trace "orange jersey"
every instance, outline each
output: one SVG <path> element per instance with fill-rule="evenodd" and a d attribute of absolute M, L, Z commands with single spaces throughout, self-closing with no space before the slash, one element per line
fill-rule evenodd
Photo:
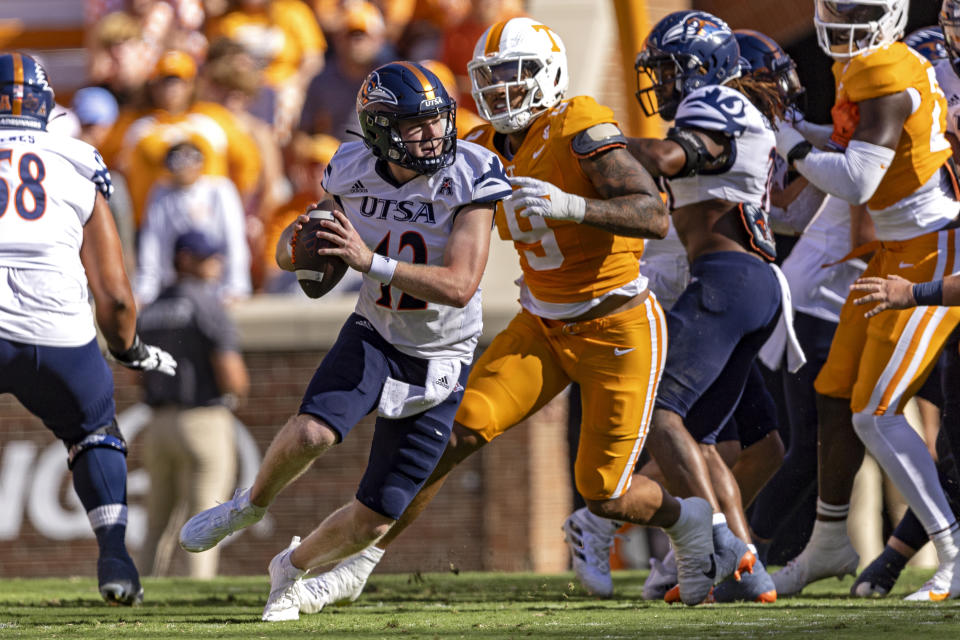
<path fill-rule="evenodd" d="M 527 218 L 518 214 L 509 203 L 501 201 L 497 206 L 495 220 L 501 238 L 513 241 L 519 255 L 525 283 L 535 298 L 548 303 L 572 303 L 586 301 L 628 284 L 639 276 L 638 262 L 643 250 L 643 240 L 619 236 L 592 226 L 534 216 Z M 522 144 L 512 159 L 504 157 L 494 144 L 495 137 L 500 137 L 489 124 L 484 124 L 468 134 L 464 139 L 487 147 L 501 158 L 508 175 L 531 177 L 550 182 L 564 191 L 588 198 L 601 198 L 580 166 L 579 159 L 570 146 L 575 135 L 597 124 L 610 123 L 617 124 L 612 111 L 589 97 L 579 96 L 562 102 L 533 121 Z"/>
<path fill-rule="evenodd" d="M 258 184 L 261 166 L 259 150 L 251 136 L 240 127 L 232 113 L 220 105 L 206 102 L 197 102 L 184 114 L 174 115 L 158 110 L 138 120 L 129 126 L 124 142 L 125 152 L 129 152 L 127 168 L 127 179 L 138 227 L 141 223 L 150 188 L 168 175 L 164 163 L 165 154 L 172 145 L 187 140 L 197 146 L 204 155 L 204 175 L 229 176 L 243 195 L 249 194 Z"/>
<path fill-rule="evenodd" d="M 836 85 L 836 100 L 832 112 L 834 124 L 833 141 L 845 148 L 859 122 L 858 102 L 890 95 L 913 89 L 920 100 L 918 108 L 906 119 L 901 137 L 895 151 L 895 158 L 874 194 L 867 204 L 874 211 L 886 209 L 914 192 L 931 178 L 951 155 L 950 145 L 944 136 L 946 129 L 947 104 L 930 63 L 903 43 L 898 42 L 869 53 L 858 56 L 847 62 L 835 61 L 833 68 Z"/>

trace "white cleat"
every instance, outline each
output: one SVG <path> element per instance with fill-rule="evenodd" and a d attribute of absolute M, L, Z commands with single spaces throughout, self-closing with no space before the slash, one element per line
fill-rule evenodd
<path fill-rule="evenodd" d="M 675 552 L 671 547 L 662 562 L 654 558 L 650 559 L 651 570 L 643 586 L 642 596 L 643 600 L 663 600 L 667 592 L 678 584 Z"/>
<path fill-rule="evenodd" d="M 298 620 L 302 599 L 301 595 L 302 583 L 301 577 L 305 572 L 300 571 L 292 574 L 284 568 L 284 561 L 300 543 L 300 537 L 294 536 L 289 546 L 270 561 L 269 570 L 271 590 L 262 615 L 262 620 L 272 622 Z"/>
<path fill-rule="evenodd" d="M 179 539 L 180 546 L 185 550 L 191 552 L 200 552 L 213 548 L 224 538 L 237 531 L 258 522 L 266 512 L 266 508 L 253 505 L 249 500 L 250 489 L 237 489 L 232 499 L 195 515 L 187 521 L 181 529 Z"/>
<path fill-rule="evenodd" d="M 610 567 L 610 554 L 614 541 L 614 535 L 620 523 L 593 515 L 587 508 L 581 508 L 570 515 L 562 525 L 566 541 L 570 550 L 573 568 L 580 582 L 590 595 L 601 597 L 611 597 L 613 593 L 613 584 Z"/>
<path fill-rule="evenodd" d="M 778 596 L 789 596 L 798 594 L 808 584 L 825 578 L 834 577 L 841 579 L 848 575 L 854 575 L 860 560 L 848 537 L 844 536 L 841 544 L 828 547 L 819 545 L 815 547 L 809 543 L 800 554 L 779 571 L 771 575 Z"/>
<path fill-rule="evenodd" d="M 683 531 L 678 531 L 676 524 L 667 531 L 671 538 L 676 554 L 678 584 L 677 595 L 684 604 L 692 606 L 702 603 L 708 596 L 717 578 L 717 564 L 713 541 L 712 510 L 708 502 L 700 498 L 693 497 L 682 500 L 682 509 L 684 513 L 681 518 L 685 525 Z"/>
<path fill-rule="evenodd" d="M 329 571 L 314 577 L 301 580 L 301 613 L 310 614 L 319 613 L 325 606 L 354 601 L 361 595 L 375 563 L 365 559 L 362 552 L 344 559 Z"/>

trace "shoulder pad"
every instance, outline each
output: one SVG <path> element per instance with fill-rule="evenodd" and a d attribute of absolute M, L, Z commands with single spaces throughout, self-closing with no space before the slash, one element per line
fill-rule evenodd
<path fill-rule="evenodd" d="M 840 80 L 843 89 L 852 101 L 856 102 L 898 93 L 911 87 L 917 76 L 918 67 L 923 67 L 923 61 L 906 46 L 901 43 L 895 43 L 890 46 L 853 59 L 843 70 Z"/>
<path fill-rule="evenodd" d="M 612 123 L 601 123 L 588 128 L 575 135 L 571 142 L 572 151 L 579 158 L 588 158 L 608 150 L 616 148 L 625 148 L 627 144 L 627 139 L 617 125 Z"/>
<path fill-rule="evenodd" d="M 696 91 L 684 98 L 679 107 L 675 121 L 676 127 L 687 128 L 697 128 L 712 131 L 719 131 L 735 136 L 741 135 L 748 128 L 748 118 L 747 114 L 748 100 L 737 91 L 719 86 L 711 86 Z"/>
<path fill-rule="evenodd" d="M 617 123 L 614 113 L 610 108 L 598 103 L 592 98 L 585 96 L 578 96 L 563 101 L 549 112 L 551 118 L 557 118 L 561 125 L 558 131 L 556 125 L 552 126 L 561 138 L 571 137 L 595 125 L 603 123 Z"/>

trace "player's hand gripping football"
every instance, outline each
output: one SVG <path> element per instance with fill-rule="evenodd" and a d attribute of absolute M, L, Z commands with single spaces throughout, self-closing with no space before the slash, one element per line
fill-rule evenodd
<path fill-rule="evenodd" d="M 158 347 L 142 343 L 139 335 L 135 335 L 133 345 L 125 351 L 120 353 L 110 350 L 111 354 L 118 363 L 127 368 L 142 371 L 156 371 L 171 376 L 175 375 L 177 364 L 176 360 L 166 351 Z"/>
<path fill-rule="evenodd" d="M 578 223 L 582 222 L 585 216 L 586 201 L 583 197 L 565 192 L 551 183 L 528 177 L 516 177 L 510 179 L 511 185 L 518 188 L 507 198 L 522 217 L 538 216 L 561 220 L 568 220 Z"/>
<path fill-rule="evenodd" d="M 869 294 L 854 300 L 854 304 L 861 305 L 880 303 L 865 313 L 867 319 L 889 309 L 906 309 L 917 305 L 913 292 L 913 283 L 893 273 L 885 278 L 877 277 L 867 277 L 856 280 L 850 287 L 852 291 L 861 291 Z"/>
<path fill-rule="evenodd" d="M 364 273 L 369 271 L 373 256 L 373 252 L 369 249 L 345 214 L 337 210 L 332 210 L 335 220 L 325 220 L 321 223 L 325 230 L 317 232 L 317 237 L 328 241 L 337 246 L 317 249 L 317 254 L 322 255 L 338 256 L 352 268 Z"/>

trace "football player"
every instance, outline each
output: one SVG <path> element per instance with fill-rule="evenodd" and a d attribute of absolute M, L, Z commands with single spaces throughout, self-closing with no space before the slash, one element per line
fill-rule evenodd
<path fill-rule="evenodd" d="M 729 522 L 729 529 L 718 526 L 715 541 L 724 535 L 735 540 L 755 560 L 737 481 L 717 451 L 718 437 L 737 407 L 754 360 L 781 320 L 782 275 L 767 263 L 776 257 L 766 211 L 775 140 L 770 121 L 783 116 L 785 104 L 776 82 L 745 75 L 736 38 L 724 21 L 706 12 L 682 11 L 668 15 L 654 27 L 637 59 L 638 82 L 645 75 L 651 83 L 636 94 L 647 116 L 657 114 L 674 122 L 665 139 L 632 139 L 630 149 L 653 175 L 665 178 L 673 220 L 691 266 L 691 282 L 668 313 L 667 322 L 671 343 L 653 417 L 654 429 L 686 428 L 701 445 L 721 511 L 714 518 L 715 523 Z M 770 603 L 776 599 L 775 587 L 759 561 L 750 572 L 714 590 L 724 600 L 743 599 Z M 676 593 L 670 590 L 665 599 L 675 599 Z"/>
<path fill-rule="evenodd" d="M 676 545 L 682 601 L 692 605 L 701 602 L 712 587 L 715 557 L 711 529 L 711 505 L 701 498 L 675 499 L 653 480 L 631 474 L 644 443 L 666 348 L 664 314 L 637 267 L 644 237 L 663 237 L 667 229 L 666 213 L 654 182 L 626 150 L 626 140 L 608 108 L 585 96 L 563 99 L 569 81 L 564 43 L 549 27 L 528 18 L 516 18 L 492 25 L 479 39 L 468 67 L 480 115 L 488 122 L 465 137 L 490 149 L 503 161 L 518 188 L 497 210 L 496 224 L 502 238 L 513 240 L 523 271 L 520 312 L 480 357 L 470 377 L 451 443 L 436 472 L 399 523 L 404 526 L 420 513 L 458 463 L 543 407 L 573 381 L 580 383 L 583 417 L 575 469 L 576 486 L 592 512 L 600 516 L 604 532 L 567 525 L 566 532 L 578 554 L 588 553 L 595 535 L 610 535 L 620 520 L 663 527 Z M 322 604 L 358 595 L 376 559 L 360 557 L 308 582 L 326 594 Z M 589 589 L 599 595 L 610 595 L 612 588 L 608 568 Z M 398 526 L 378 544 L 382 550 L 400 531 Z"/>
<path fill-rule="evenodd" d="M 357 422 L 376 409 L 378 414 L 369 462 L 354 499 L 329 516 L 301 542 L 298 537 L 270 562 L 271 591 L 262 616 L 265 621 L 296 620 L 314 598 L 302 579 L 307 570 L 343 559 L 370 546 L 389 531 L 432 472 L 448 441 L 481 330 L 481 300 L 478 286 L 486 264 L 494 205 L 512 191 L 499 158 L 476 144 L 456 141 L 456 104 L 433 73 L 415 62 L 394 62 L 379 67 L 367 77 L 357 96 L 357 111 L 364 139 L 342 144 L 327 167 L 322 186 L 333 199 L 335 221 L 326 221 L 318 236 L 336 246 L 317 250 L 320 255 L 337 256 L 365 275 L 355 311 L 313 376 L 297 413 L 277 434 L 265 455 L 252 489 L 238 489 L 232 500 L 194 516 L 181 528 L 180 545 L 195 553 L 212 547 L 226 536 L 259 520 L 280 491 L 307 469 L 317 457 L 346 437 Z M 285 230 L 276 248 L 279 267 L 294 270 L 289 249 L 291 237 L 309 218 L 302 216 Z"/>
<path fill-rule="evenodd" d="M 837 85 L 832 141 L 840 151 L 817 149 L 787 122 L 777 132 L 777 152 L 819 189 L 856 205 L 865 204 L 879 240 L 851 255 L 874 251 L 863 276 L 894 274 L 913 280 L 936 280 L 955 270 L 956 221 L 958 212 L 955 177 L 948 164 L 952 150 L 945 136 L 947 104 L 929 61 L 898 40 L 907 21 L 908 0 L 816 1 L 814 19 L 820 47 L 835 60 L 833 70 Z M 939 482 L 935 465 L 925 444 L 908 424 L 902 410 L 929 374 L 947 338 L 960 320 L 960 309 L 932 306 L 894 311 L 867 318 L 848 296 L 825 364 L 816 379 L 820 436 L 818 516 L 810 539 L 802 553 L 773 577 L 780 595 L 794 594 L 816 579 L 853 572 L 858 558 L 847 537 L 846 523 L 853 480 L 866 446 L 906 499 L 937 549 L 939 565 L 933 577 L 907 600 L 926 601 L 960 597 L 960 531 Z"/>
<path fill-rule="evenodd" d="M 939 19 L 942 26 L 919 29 L 903 40 L 934 64 L 938 82 L 947 100 L 947 137 L 954 149 L 955 159 L 957 147 L 957 117 L 960 110 L 960 80 L 957 75 L 957 62 L 960 58 L 960 1 L 948 0 L 943 4 Z M 889 538 L 882 552 L 861 572 L 851 589 L 852 595 L 876 597 L 889 593 L 907 562 L 930 539 L 913 510 L 908 510 Z M 945 370 L 934 383 L 942 382 L 943 402 L 952 406 L 952 411 L 945 406 L 936 443 L 940 479 L 955 514 L 960 513 L 960 485 L 955 474 L 956 451 L 960 446 L 960 428 L 952 398 L 956 396 L 955 383 L 957 359 L 956 333 L 947 345 L 942 363 Z M 857 299 L 856 304 L 880 303 L 867 312 L 871 317 L 888 308 L 897 309 L 911 308 L 924 299 L 925 289 L 929 288 L 927 302 L 951 304 L 952 283 L 957 279 L 949 275 L 942 281 L 911 286 L 911 282 L 894 274 L 886 278 L 870 277 L 859 280 L 853 289 L 871 294 Z"/>
<path fill-rule="evenodd" d="M 137 570 L 126 549 L 126 443 L 116 423 L 112 374 L 97 345 L 95 319 L 114 358 L 123 366 L 137 370 L 155 370 L 173 376 L 176 364 L 170 354 L 142 343 L 136 332 L 136 306 L 124 268 L 120 241 L 107 201 L 112 189 L 109 173 L 96 150 L 82 141 L 46 131 L 55 96 L 42 66 L 30 56 L 16 52 L 0 54 L 0 394 L 11 393 L 65 444 L 74 485 L 100 546 L 97 570 L 100 593 L 107 602 L 126 605 L 138 604 L 144 597 Z M 95 317 L 88 302 L 88 286 L 96 304 Z"/>

